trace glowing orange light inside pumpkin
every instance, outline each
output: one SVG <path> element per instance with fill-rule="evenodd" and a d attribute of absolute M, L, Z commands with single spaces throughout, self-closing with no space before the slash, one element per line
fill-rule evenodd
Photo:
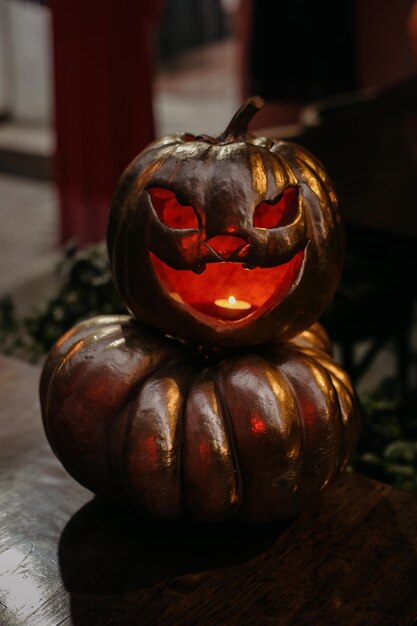
<path fill-rule="evenodd" d="M 148 192 L 151 198 L 153 207 L 161 221 L 166 225 L 172 228 L 183 229 L 198 229 L 198 218 L 192 206 L 188 205 L 181 205 L 178 201 L 173 191 L 161 188 L 149 188 Z"/>
<path fill-rule="evenodd" d="M 297 214 L 298 200 L 298 187 L 288 187 L 276 201 L 263 202 L 258 205 L 255 210 L 253 220 L 253 225 L 257 228 L 268 229 L 285 226 L 294 220 Z"/>
<path fill-rule="evenodd" d="M 151 253 L 152 265 L 165 290 L 169 292 L 174 300 L 206 315 L 224 321 L 235 321 L 259 314 L 278 303 L 291 289 L 299 274 L 304 258 L 304 249 L 297 252 L 290 260 L 273 267 L 255 267 L 248 269 L 244 264 L 234 260 L 237 253 L 250 245 L 246 239 L 230 233 L 216 235 L 204 241 L 205 245 L 218 255 L 219 262 L 209 262 L 202 272 L 194 272 L 190 269 L 176 269 L 168 265 Z M 153 208 L 161 222 L 173 229 L 197 230 L 201 227 L 197 214 L 192 206 L 179 201 L 174 192 L 168 189 L 151 186 L 148 191 Z M 274 201 L 263 201 L 256 207 L 253 218 L 254 228 L 265 229 L 285 226 L 296 218 L 298 207 L 298 187 L 293 186 L 288 188 Z M 192 258 L 192 239 L 184 239 L 181 245 Z M 228 291 L 237 294 L 224 298 Z"/>
<path fill-rule="evenodd" d="M 152 264 L 159 279 L 175 300 L 189 305 L 207 315 L 222 319 L 231 317 L 221 314 L 231 310 L 227 297 L 225 300 L 228 306 L 220 308 L 214 305 L 216 300 L 224 298 L 224 294 L 231 291 L 237 294 L 240 300 L 251 304 L 247 309 L 240 309 L 240 315 L 234 319 L 240 319 L 250 315 L 279 301 L 287 294 L 296 280 L 304 259 L 304 251 L 300 251 L 288 262 L 276 267 L 268 268 L 262 268 L 258 267 L 251 270 L 245 269 L 241 263 L 210 263 L 202 274 L 196 274 L 189 270 L 177 270 L 168 266 L 157 257 L 151 253 Z"/>

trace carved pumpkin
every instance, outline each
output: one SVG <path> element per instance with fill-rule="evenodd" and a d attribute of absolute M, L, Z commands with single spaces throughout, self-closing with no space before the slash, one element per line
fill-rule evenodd
<path fill-rule="evenodd" d="M 344 467 L 357 438 L 359 418 L 355 395 L 348 377 L 330 358 L 328 338 L 318 323 L 286 344 L 249 351 L 229 351 L 226 358 L 210 359 L 180 343 L 153 332 L 127 316 L 102 316 L 79 324 L 60 339 L 50 353 L 43 370 L 40 392 L 45 429 L 53 450 L 73 477 L 95 493 L 130 501 L 145 514 L 165 519 L 188 516 L 205 521 L 219 521 L 234 515 L 240 519 L 261 522 L 292 517 Z"/>
<path fill-rule="evenodd" d="M 343 236 L 335 193 L 322 165 L 306 150 L 292 143 L 253 136 L 247 132 L 248 122 L 262 104 L 261 98 L 253 97 L 239 110 L 224 133 L 217 138 L 184 133 L 165 137 L 148 146 L 129 166 L 122 177 L 112 203 L 108 229 L 108 247 L 115 283 L 128 308 L 136 318 L 167 333 L 197 343 L 231 346 L 256 345 L 272 340 L 284 342 L 316 321 L 332 298 L 340 279 L 343 251 Z M 216 304 L 229 298 L 247 304 L 234 312 Z"/>

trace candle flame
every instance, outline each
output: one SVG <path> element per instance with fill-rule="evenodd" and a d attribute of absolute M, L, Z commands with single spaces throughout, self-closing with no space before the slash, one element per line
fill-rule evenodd
<path fill-rule="evenodd" d="M 229 296 L 228 300 L 231 305 L 237 304 L 236 303 L 236 298 L 232 295 L 230 296 Z"/>

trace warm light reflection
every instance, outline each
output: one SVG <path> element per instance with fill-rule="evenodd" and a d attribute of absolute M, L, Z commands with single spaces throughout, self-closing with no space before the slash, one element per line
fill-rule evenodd
<path fill-rule="evenodd" d="M 252 434 L 257 435 L 263 434 L 266 432 L 267 428 L 264 420 L 258 416 L 254 416 L 250 418 L 250 427 Z"/>
<path fill-rule="evenodd" d="M 206 442 L 202 442 L 199 446 L 199 453 L 200 461 L 202 468 L 206 468 L 210 460 L 210 445 Z"/>
<path fill-rule="evenodd" d="M 158 464 L 159 457 L 158 452 L 158 448 L 155 436 L 151 435 L 146 438 L 145 443 L 145 448 L 147 460 L 150 466 L 156 468 Z"/>

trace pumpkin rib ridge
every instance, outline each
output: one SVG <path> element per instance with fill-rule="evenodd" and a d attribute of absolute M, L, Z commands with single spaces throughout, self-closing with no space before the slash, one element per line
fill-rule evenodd
<path fill-rule="evenodd" d="M 297 350 L 299 355 L 311 376 L 312 380 L 316 384 L 315 380 L 314 369 L 318 370 L 325 380 L 327 389 L 323 394 L 327 404 L 333 396 L 336 406 L 336 417 L 331 411 L 331 406 L 329 405 L 329 410 L 328 417 L 325 423 L 325 430 L 330 434 L 337 435 L 333 438 L 340 441 L 340 434 L 344 434 L 344 425 L 342 419 L 340 407 L 338 400 L 338 393 L 334 386 L 330 375 L 326 368 L 315 359 L 314 355 L 306 355 L 302 349 Z M 340 462 L 341 452 L 340 454 L 340 444 L 337 452 L 337 456 L 333 458 L 329 457 L 327 461 L 327 468 L 326 477 L 319 487 L 320 491 L 331 481 L 337 472 Z M 303 418 L 304 429 L 305 428 L 304 417 Z M 330 388 L 331 394 L 327 393 Z M 296 397 L 298 402 L 298 393 Z"/>
<path fill-rule="evenodd" d="M 179 421 L 179 429 L 180 433 L 178 443 L 179 449 L 178 454 L 180 469 L 179 477 L 180 476 L 179 484 L 180 488 L 180 500 L 182 504 L 183 517 L 187 510 L 185 492 L 185 474 L 183 470 L 184 466 L 185 437 L 186 415 L 186 411 L 189 394 L 193 384 L 193 378 L 190 378 L 190 382 L 186 391 L 184 394 L 184 398 Z"/>
<path fill-rule="evenodd" d="M 147 381 L 159 368 L 161 369 L 166 366 L 173 365 L 175 361 L 179 361 L 179 357 L 174 357 L 170 360 L 162 363 L 161 361 L 155 362 L 155 366 L 142 378 L 133 384 L 125 403 L 120 408 L 120 415 L 124 417 L 126 411 L 126 423 L 123 428 L 123 432 L 120 436 L 123 442 L 121 454 L 120 455 L 119 468 L 116 468 L 116 464 L 112 458 L 111 449 L 111 441 L 112 431 L 115 427 L 115 423 L 109 423 L 107 430 L 106 451 L 107 465 L 111 473 L 117 476 L 126 476 L 125 467 L 125 450 L 128 438 L 127 435 L 129 424 L 129 417 L 131 406 L 134 402 L 140 392 L 140 389 Z M 118 483 L 124 495 L 125 489 L 125 485 L 123 479 Z"/>
<path fill-rule="evenodd" d="M 299 395 L 299 390 L 294 380 L 296 380 L 296 374 L 292 375 L 288 372 L 288 367 L 290 370 L 294 359 L 300 359 L 302 365 L 306 370 L 314 381 L 311 365 L 315 366 L 316 364 L 313 359 L 309 360 L 297 346 L 290 346 L 290 351 L 285 356 L 284 363 L 274 363 L 280 373 L 287 381 L 292 390 L 299 413 L 299 421 L 301 424 L 302 436 L 301 440 L 302 444 L 299 454 L 301 460 L 299 470 L 299 480 L 297 494 L 301 492 L 303 488 L 305 480 L 306 470 L 308 466 L 306 459 L 308 455 L 308 450 L 307 445 L 308 441 L 305 414 L 305 412 L 300 402 Z M 320 483 L 318 488 L 313 489 L 316 492 L 321 489 L 323 483 Z M 329 471 L 331 471 L 331 459 L 329 459 Z M 311 380 L 308 386 L 311 387 Z"/>
<path fill-rule="evenodd" d="M 101 322 L 101 318 L 108 317 L 106 316 L 97 316 L 90 319 L 84 320 L 80 322 L 68 330 L 60 339 L 56 341 L 50 352 L 44 365 L 41 380 L 41 387 L 43 382 L 47 388 L 45 395 L 45 401 L 49 390 L 51 379 L 56 375 L 58 368 L 62 365 L 62 361 L 67 360 L 68 355 L 74 348 L 75 344 L 81 344 L 87 340 L 93 332 L 97 332 L 109 327 L 114 327 L 112 331 L 113 333 L 122 322 L 117 318 L 120 316 L 108 316 L 113 321 L 109 322 Z M 47 368 L 44 366 L 51 361 L 55 361 L 51 371 L 46 372 Z M 91 325 L 92 322 L 98 320 L 97 327 Z M 68 344 L 62 353 L 62 348 L 66 343 Z M 48 378 L 46 382 L 45 379 L 46 374 Z"/>
<path fill-rule="evenodd" d="M 262 493 L 258 504 L 259 508 L 255 514 L 252 504 L 247 508 L 249 502 L 242 498 L 242 503 L 237 515 L 240 520 L 245 521 L 267 522 L 273 519 L 288 519 L 294 514 L 295 500 L 291 499 L 289 503 L 281 488 L 274 493 L 275 485 L 271 493 Z M 279 419 L 278 426 L 274 435 L 275 443 L 268 443 L 267 448 L 275 454 L 275 445 L 278 446 L 279 456 L 270 467 L 268 471 L 273 471 L 277 480 L 284 479 L 282 487 L 285 492 L 292 479 L 288 477 L 293 474 L 293 467 L 285 465 L 285 456 L 281 456 L 283 451 L 281 445 L 285 448 L 290 440 L 295 437 L 298 446 L 300 441 L 300 434 L 294 426 L 293 419 L 288 417 L 288 413 L 282 411 L 282 402 L 277 402 L 277 398 L 275 397 Z M 241 449 L 235 429 L 240 421 L 238 416 L 235 420 L 228 412 L 233 439 L 236 443 L 236 460 L 238 465 L 242 483 L 242 495 L 245 489 L 245 482 L 247 482 L 248 492 L 253 492 L 254 484 L 259 481 L 260 475 L 256 472 L 252 475 L 250 471 L 246 474 L 240 469 L 241 465 L 248 464 L 248 459 L 244 460 L 248 450 Z M 242 359 L 255 357 L 258 361 L 262 361 L 267 369 L 277 373 L 278 383 L 284 386 L 289 393 L 293 391 L 277 365 L 264 354 L 243 355 Z M 222 381 L 221 385 L 222 395 L 227 398 L 225 377 L 232 378 L 234 374 L 238 374 L 241 366 L 241 358 L 233 362 L 229 362 L 226 369 L 222 374 Z M 299 457 L 299 449 L 297 449 L 297 461 L 296 470 L 298 479 Z M 280 513 L 276 513 L 277 501 L 281 505 Z M 294 396 L 292 393 L 291 398 L 291 404 L 296 408 Z M 266 377 L 261 384 L 269 386 L 269 381 Z M 288 432 L 284 435 L 282 430 L 288 427 Z M 297 411 L 298 421 L 302 420 L 301 416 Z"/>
<path fill-rule="evenodd" d="M 300 437 L 301 443 L 298 453 L 298 457 L 300 460 L 297 473 L 296 493 L 298 493 L 302 483 L 303 469 L 305 464 L 304 461 L 304 453 L 306 445 L 306 431 L 303 412 L 298 397 L 297 389 L 295 387 L 291 379 L 283 369 L 281 369 L 279 365 L 271 361 L 272 364 L 278 369 L 290 388 L 297 407 L 298 417 L 298 421 L 301 427 L 302 436 Z"/>
<path fill-rule="evenodd" d="M 290 168 L 290 160 L 285 158 L 282 153 L 283 152 L 282 148 L 289 144 L 281 140 L 278 141 L 274 143 L 270 150 L 271 155 L 273 155 L 278 162 L 281 170 L 285 172 L 287 181 L 291 184 L 299 185 L 299 180 L 295 174 L 293 164 Z"/>
<path fill-rule="evenodd" d="M 284 190 L 289 185 L 295 186 L 299 189 L 299 184 L 297 179 L 293 172 L 289 166 L 282 157 L 279 152 L 271 150 L 268 153 L 268 157 L 270 161 L 270 166 L 273 170 L 273 174 L 277 187 L 282 186 Z M 281 178 L 280 182 L 277 179 L 277 165 Z"/>
<path fill-rule="evenodd" d="M 221 409 L 221 413 L 224 420 L 226 434 L 230 443 L 231 450 L 236 479 L 235 483 L 238 502 L 231 515 L 237 514 L 242 505 L 243 499 L 243 482 L 233 428 L 231 417 L 230 417 L 227 405 L 223 398 L 223 392 L 222 375 L 218 364 L 213 378 L 214 382 L 214 387 L 217 400 Z"/>
<path fill-rule="evenodd" d="M 129 264 L 127 258 L 127 249 L 125 232 L 125 228 L 123 228 L 123 220 L 119 217 L 116 230 L 114 234 L 112 234 L 112 240 L 110 243 L 110 235 L 108 235 L 107 242 L 109 259 L 110 261 L 111 273 L 114 278 L 113 282 L 118 293 L 127 307 L 125 300 L 120 289 L 121 284 L 125 289 L 124 282 L 118 278 L 126 274 L 125 269 Z M 126 199 L 123 204 L 123 208 L 132 204 Z M 116 246 L 120 250 L 116 254 Z M 124 219 L 128 219 L 126 216 Z"/>
<path fill-rule="evenodd" d="M 321 175 L 321 171 L 323 168 L 318 167 L 314 169 L 313 163 L 310 163 L 305 157 L 307 156 L 303 150 L 294 150 L 294 153 L 290 156 L 289 161 L 296 164 L 300 164 L 310 172 L 312 176 L 316 178 L 320 184 L 320 189 L 327 199 L 327 204 L 331 209 L 332 220 L 337 224 L 342 221 L 342 217 L 338 208 L 338 206 L 328 188 L 329 183 L 333 186 L 329 179 L 327 182 Z M 320 198 L 318 198 L 320 206 L 321 205 Z"/>
<path fill-rule="evenodd" d="M 228 430 L 222 406 L 215 389 L 216 364 L 214 363 L 202 369 L 194 379 L 187 398 L 184 447 L 184 458 L 183 475 L 186 487 L 184 493 L 186 508 L 192 518 L 205 522 L 217 523 L 226 520 L 235 512 L 239 499 L 236 481 L 237 475 L 230 434 Z"/>
<path fill-rule="evenodd" d="M 194 383 L 194 379 L 191 377 L 188 387 L 184 396 L 184 400 L 180 417 L 180 429 L 179 448 L 180 470 L 180 490 L 183 513 L 183 517 L 189 512 L 189 508 L 187 505 L 186 489 L 185 480 L 186 479 L 184 470 L 185 466 L 184 457 L 185 457 L 186 435 L 186 420 L 187 406 L 190 393 Z"/>
<path fill-rule="evenodd" d="M 300 438 L 299 436 L 300 445 L 297 456 L 298 462 L 293 501 L 291 505 L 292 511 L 299 508 L 297 497 L 302 486 L 304 464 L 304 454 L 306 446 L 306 431 L 303 411 L 298 398 L 298 392 L 291 379 L 282 367 L 271 359 L 267 358 L 266 360 L 270 362 L 278 371 L 287 384 L 291 392 L 297 411 L 298 417 L 297 421 L 300 428 Z M 291 348 L 289 352 L 286 351 L 285 356 L 287 362 L 291 364 L 292 353 L 297 352 Z"/>
<path fill-rule="evenodd" d="M 316 157 L 307 149 L 298 145 L 293 144 L 295 148 L 294 153 L 299 159 L 318 179 L 321 183 L 322 188 L 329 200 L 329 204 L 335 212 L 335 220 L 338 221 L 341 216 L 336 212 L 339 207 L 339 203 L 335 189 L 334 184 L 321 161 Z"/>
<path fill-rule="evenodd" d="M 348 390 L 338 378 L 332 376 L 332 372 L 329 372 L 331 380 L 336 392 L 337 401 L 339 405 L 340 417 L 342 424 L 342 435 L 340 438 L 340 455 L 337 469 L 340 471 L 345 468 L 349 460 L 351 450 L 350 448 L 348 436 L 350 433 L 352 426 L 348 421 L 349 413 L 345 415 L 345 407 L 341 399 L 341 393 Z M 353 414 L 355 410 L 351 402 L 350 405 L 350 413 Z M 341 390 L 337 389 L 340 384 Z M 351 399 L 348 393 L 349 400 Z M 336 378 L 337 382 L 333 379 Z"/>
<path fill-rule="evenodd" d="M 112 200 L 108 223 L 106 241 L 112 276 L 115 278 L 114 283 L 117 291 L 124 302 L 124 299 L 119 288 L 119 283 L 124 286 L 124 281 L 119 281 L 119 276 L 123 276 L 126 272 L 125 268 L 129 266 L 127 255 L 126 235 L 129 236 L 129 230 L 123 226 L 123 219 L 128 220 L 132 212 L 138 203 L 141 194 L 145 185 L 135 185 L 135 178 L 139 177 L 143 178 L 153 161 L 145 165 L 141 172 L 141 160 L 140 156 L 132 161 L 133 172 L 130 172 L 129 167 L 124 171 L 128 180 L 132 174 L 134 180 L 130 182 L 123 177 Z M 123 195 L 123 200 L 120 205 L 116 202 L 119 186 L 123 187 L 122 191 Z M 113 233 L 113 224 L 116 223 L 115 231 Z M 124 253 L 116 252 L 116 247 Z"/>
<path fill-rule="evenodd" d="M 327 366 L 327 362 L 334 363 L 331 357 L 327 353 L 323 352 L 326 358 L 324 362 L 320 357 L 320 350 L 315 350 L 315 354 L 306 354 L 303 350 L 302 352 L 306 359 L 312 362 L 314 361 L 314 365 L 320 369 L 324 372 L 326 377 L 330 382 L 331 388 L 334 393 L 339 409 L 338 415 L 338 419 L 341 431 L 344 435 L 345 425 L 343 421 L 343 417 L 339 397 L 339 393 L 337 388 L 334 383 L 333 377 L 333 373 Z"/>
<path fill-rule="evenodd" d="M 357 395 L 349 376 L 342 368 L 332 357 L 332 355 L 328 354 L 325 350 L 317 349 L 311 346 L 302 347 L 303 353 L 311 356 L 319 361 L 326 369 L 330 373 L 341 383 L 350 397 L 353 404 L 357 403 L 359 408 Z"/>
<path fill-rule="evenodd" d="M 353 404 L 356 398 L 355 392 L 346 373 L 339 367 L 337 363 L 330 358 L 327 354 L 318 350 L 317 359 L 326 369 L 332 377 L 336 378 L 337 380 L 342 386 L 345 389 Z"/>
<path fill-rule="evenodd" d="M 330 207 L 331 217 L 333 222 L 338 224 L 341 220 L 338 210 L 338 207 L 328 190 L 327 185 L 323 179 L 319 167 L 314 167 L 314 162 L 310 163 L 304 159 L 304 149 L 300 149 L 300 146 L 287 142 L 285 148 L 292 148 L 293 150 L 286 150 L 286 160 L 292 171 L 297 173 L 298 182 L 302 183 L 308 187 L 317 199 L 321 214 L 323 211 L 322 204 Z M 302 174 L 303 170 L 307 172 L 310 178 L 317 181 L 320 191 L 323 195 L 326 202 L 322 203 L 321 199 L 310 185 L 309 181 L 305 180 L 306 176 Z M 323 218 L 327 217 L 323 214 Z"/>
<path fill-rule="evenodd" d="M 120 218 L 125 209 L 126 204 L 126 200 L 129 194 L 130 189 L 141 168 L 142 163 L 141 163 L 143 152 L 132 159 L 132 160 L 126 167 L 119 179 L 115 190 L 111 199 L 111 207 L 117 207 L 117 211 L 110 211 L 107 218 L 106 243 L 108 253 L 113 250 L 115 237 L 118 230 L 114 231 L 114 225 L 120 222 Z M 110 258 L 111 261 L 111 254 L 109 254 Z"/>
<path fill-rule="evenodd" d="M 263 149 L 260 153 L 264 172 L 266 177 L 266 191 L 272 186 L 278 187 L 277 182 L 275 175 L 273 157 L 271 158 L 271 154 L 269 150 Z"/>
<path fill-rule="evenodd" d="M 138 400 L 143 388 L 152 376 L 158 373 L 162 373 L 166 370 L 172 369 L 176 364 L 181 365 L 185 365 L 183 360 L 178 354 L 168 361 L 164 362 L 159 361 L 156 365 L 140 382 L 140 386 L 135 388 L 134 392 L 132 392 L 129 404 L 124 408 L 127 412 L 126 421 L 126 425 L 124 431 L 122 451 L 120 455 L 121 479 L 121 487 L 125 497 L 128 501 L 132 496 L 135 501 L 135 493 L 133 492 L 129 482 L 129 464 L 128 459 L 130 440 L 130 436 L 133 423 L 134 415 L 132 416 L 133 406 L 136 400 Z M 181 490 L 182 495 L 182 485 L 180 485 Z M 186 390 L 188 395 L 189 389 Z"/>
<path fill-rule="evenodd" d="M 50 422 L 51 418 L 49 414 L 50 402 L 50 396 L 52 388 L 52 384 L 55 378 L 59 373 L 64 364 L 70 359 L 70 354 L 76 351 L 77 345 L 81 350 L 86 345 L 93 343 L 91 333 L 87 335 L 76 339 L 75 343 L 71 343 L 66 351 L 60 356 L 58 355 L 57 361 L 50 375 L 46 390 L 44 414 L 45 415 L 44 424 L 45 433 L 53 451 L 56 455 L 56 451 L 52 443 L 50 435 Z M 110 335 L 115 334 L 118 329 L 115 322 L 113 326 L 112 332 L 108 333 Z M 48 358 L 52 358 L 55 356 L 52 352 Z M 59 346 L 56 346 L 56 352 L 59 352 Z M 100 330 L 104 329 L 100 326 Z M 70 333 L 72 329 L 69 330 L 68 333 Z"/>
<path fill-rule="evenodd" d="M 62 461 L 62 456 L 53 442 L 55 438 L 52 428 L 55 420 L 55 415 L 51 411 L 49 397 L 55 381 L 59 379 L 58 371 L 64 360 L 69 360 L 70 366 L 79 372 L 86 363 L 79 356 L 79 352 L 90 345 L 94 348 L 96 341 L 100 352 L 107 350 L 110 346 L 114 337 L 122 337 L 124 330 L 129 330 L 128 338 L 135 339 L 138 328 L 131 323 L 132 319 L 124 315 L 119 322 L 115 321 L 113 316 L 109 316 L 110 323 L 107 334 L 102 332 L 106 330 L 105 321 L 106 316 L 98 316 L 97 325 L 92 325 L 90 319 L 82 323 L 89 327 L 83 329 L 89 331 L 88 335 L 81 338 L 77 336 L 75 343 L 69 344 L 63 354 L 59 355 L 51 354 L 49 358 L 57 358 L 57 362 L 51 376 L 48 391 L 48 402 L 44 404 L 43 413 L 45 433 L 55 454 L 67 468 L 67 462 Z M 103 468 L 107 476 L 111 476 L 112 490 L 114 496 L 120 483 L 115 473 L 106 471 L 112 468 L 110 460 L 111 438 L 116 432 L 115 420 L 110 418 L 113 414 L 124 415 L 127 407 L 132 401 L 136 392 L 137 386 L 141 384 L 143 371 L 138 371 L 134 378 L 133 389 L 128 388 L 126 396 L 120 404 L 116 405 L 107 419 L 102 421 L 102 437 L 104 451 Z M 153 371 L 159 367 L 166 356 L 171 360 L 175 358 L 166 347 L 158 357 L 158 346 L 161 350 L 165 344 L 155 337 L 152 344 L 155 352 L 154 357 L 148 360 Z M 97 485 L 93 488 L 91 480 L 91 472 L 88 468 L 83 468 L 83 478 L 79 477 L 77 467 L 70 463 L 71 470 L 66 470 L 82 484 L 91 491 L 99 493 Z M 75 349 L 78 344 L 82 346 L 74 352 L 74 361 L 67 356 Z M 71 431 L 70 424 L 72 420 L 68 413 L 64 419 Z M 88 370 L 94 369 L 94 362 L 88 360 L 87 364 Z M 100 421 L 100 415 L 92 415 L 93 421 Z M 97 341 L 98 331 L 103 336 Z M 142 356 L 147 357 L 145 348 Z M 127 353 L 131 353 L 131 349 L 127 348 Z M 134 363 L 130 369 L 135 370 Z M 75 330 L 74 335 L 81 329 Z M 86 377 L 81 376 L 81 381 Z M 116 347 L 116 352 L 120 349 Z M 78 394 L 75 389 L 74 394 Z"/>
<path fill-rule="evenodd" d="M 333 475 L 333 477 L 344 464 L 351 451 L 346 449 L 347 447 L 346 437 L 347 431 L 347 425 L 344 420 L 343 409 L 341 404 L 339 391 L 332 377 L 336 377 L 338 382 L 347 393 L 351 400 L 351 395 L 348 389 L 332 370 L 327 367 L 327 363 L 334 365 L 334 363 L 327 353 L 326 353 L 319 350 L 309 349 L 307 354 L 303 349 L 302 352 L 306 359 L 314 363 L 315 366 L 322 370 L 329 381 L 335 397 L 338 408 L 338 412 L 337 412 L 340 429 L 339 444 L 339 452 Z M 351 404 L 351 408 L 353 413 L 355 408 L 352 401 Z M 311 354 L 310 352 L 316 352 L 316 354 Z M 324 356 L 321 357 L 321 351 Z"/>
<path fill-rule="evenodd" d="M 341 416 L 343 428 L 343 436 L 342 440 L 343 446 L 343 457 L 340 466 L 341 468 L 345 467 L 348 462 L 353 449 L 357 441 L 361 421 L 359 401 L 353 389 L 350 388 L 342 378 L 337 376 L 336 372 L 332 370 L 328 370 L 334 386 L 336 390 L 341 412 Z M 346 401 L 342 402 L 343 398 L 342 393 L 346 393 Z M 340 391 L 338 388 L 340 385 Z"/>

